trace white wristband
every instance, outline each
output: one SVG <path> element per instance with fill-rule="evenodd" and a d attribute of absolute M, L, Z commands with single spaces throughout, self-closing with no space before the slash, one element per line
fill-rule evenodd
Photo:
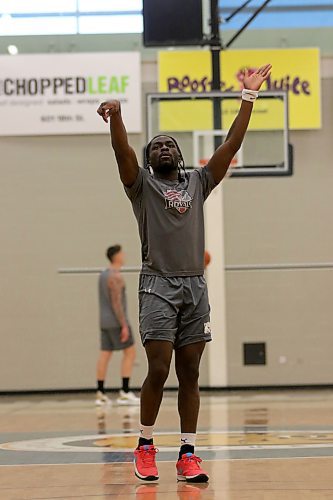
<path fill-rule="evenodd" d="M 242 99 L 246 101 L 253 102 L 258 98 L 259 92 L 259 91 L 252 90 L 246 89 L 244 88 L 242 91 Z"/>

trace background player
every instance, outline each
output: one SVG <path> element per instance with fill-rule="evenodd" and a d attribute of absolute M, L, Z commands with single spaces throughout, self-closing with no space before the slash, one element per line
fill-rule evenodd
<path fill-rule="evenodd" d="M 101 348 L 97 364 L 97 386 L 96 405 L 110 404 L 111 400 L 106 395 L 104 386 L 108 365 L 113 351 L 123 351 L 123 357 L 121 367 L 122 387 L 119 393 L 117 403 L 121 405 L 139 405 L 139 398 L 134 393 L 129 390 L 129 384 L 135 357 L 135 352 L 134 341 L 131 328 L 129 324 L 127 312 L 127 302 L 125 288 L 125 283 L 120 272 L 121 267 L 124 265 L 124 253 L 120 245 L 115 245 L 108 248 L 106 252 L 106 256 L 110 262 L 109 267 L 102 272 L 99 277 L 99 301 L 101 336 Z"/>

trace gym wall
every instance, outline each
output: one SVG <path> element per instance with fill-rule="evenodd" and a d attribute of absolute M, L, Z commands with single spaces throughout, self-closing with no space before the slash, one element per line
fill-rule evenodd
<path fill-rule="evenodd" d="M 140 252 L 136 224 L 131 208 L 120 183 L 108 136 L 22 137 L 0 138 L 1 162 L 0 205 L 1 230 L 0 271 L 2 281 L 0 307 L 1 326 L 0 373 L 0 391 L 12 391 L 93 388 L 95 384 L 95 367 L 99 344 L 97 297 L 97 275 L 60 275 L 57 269 L 67 267 L 102 267 L 107 264 L 104 255 L 105 248 L 112 243 L 121 243 L 126 251 L 128 265 L 140 265 Z M 295 131 L 290 134 L 295 150 L 294 177 L 272 179 L 228 179 L 224 187 L 224 207 L 226 264 L 291 263 L 333 261 L 333 236 L 331 231 L 333 178 L 331 169 L 333 125 L 333 56 L 329 47 L 329 30 L 318 30 L 311 39 L 314 45 L 322 48 L 323 129 L 319 131 Z M 333 384 L 331 361 L 333 320 L 330 303 L 333 290 L 333 270 L 226 272 L 228 360 L 228 385 Z M 28 37 L 24 39 L 26 52 L 47 52 L 50 44 L 55 42 L 57 50 L 140 50 L 140 39 L 133 37 L 81 36 L 72 41 L 72 37 Z M 138 337 L 137 312 L 137 275 L 126 275 L 131 322 L 137 335 L 138 355 L 132 385 L 140 388 L 146 369 L 145 356 Z M 156 50 L 143 48 L 143 93 L 157 90 Z M 243 366 L 243 343 L 266 342 L 266 365 Z M 273 46 L 306 46 L 310 38 L 307 30 L 299 32 L 271 33 L 270 42 Z M 263 32 L 247 32 L 234 47 L 262 46 Z M 115 355 L 109 374 L 109 387 L 119 387 L 119 355 Z M 206 351 L 201 370 L 201 385 L 209 385 L 209 355 Z M 141 159 L 144 135 L 130 135 L 130 141 Z M 177 385 L 172 373 L 168 381 L 168 387 Z M 3 54 L 6 40 L 1 39 L 0 49 Z"/>

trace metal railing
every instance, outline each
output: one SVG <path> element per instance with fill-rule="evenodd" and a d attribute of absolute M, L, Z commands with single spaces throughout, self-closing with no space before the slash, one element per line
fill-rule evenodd
<path fill-rule="evenodd" d="M 324 262 L 320 263 L 291 263 L 269 264 L 265 264 L 225 265 L 225 272 L 262 271 L 281 271 L 286 270 L 290 271 L 299 270 L 314 270 L 333 269 L 333 262 Z M 105 268 L 94 267 L 89 268 L 61 268 L 56 271 L 60 274 L 98 274 Z M 138 273 L 142 270 L 140 266 L 126 266 L 121 269 L 122 272 L 127 273 Z"/>

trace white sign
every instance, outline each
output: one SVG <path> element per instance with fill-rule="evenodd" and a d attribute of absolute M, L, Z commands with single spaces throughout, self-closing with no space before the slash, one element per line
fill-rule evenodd
<path fill-rule="evenodd" d="M 141 116 L 141 85 L 140 54 L 136 52 L 118 52 L 112 53 L 41 54 L 36 55 L 0 56 L 0 135 L 7 136 L 32 135 L 87 134 L 109 133 L 109 128 L 97 114 L 96 110 L 100 102 L 115 98 L 121 101 L 123 118 L 128 132 L 138 133 L 142 131 Z"/>

